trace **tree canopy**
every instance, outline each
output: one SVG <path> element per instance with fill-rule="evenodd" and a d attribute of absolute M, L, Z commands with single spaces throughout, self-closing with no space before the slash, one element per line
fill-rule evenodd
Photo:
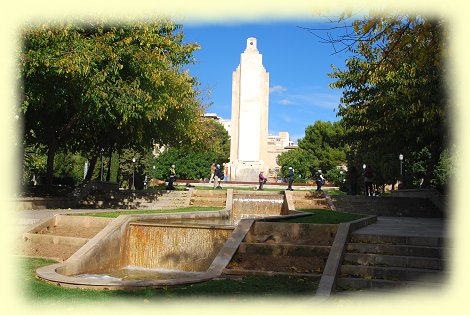
<path fill-rule="evenodd" d="M 329 76 L 337 80 L 330 87 L 344 89 L 338 114 L 346 131 L 346 140 L 351 146 L 352 160 L 356 163 L 367 163 L 385 168 L 381 171 L 384 181 L 390 182 L 397 177 L 396 169 L 391 164 L 398 165 L 398 154 L 403 153 L 409 164 L 414 163 L 411 158 L 426 147 L 430 157 L 426 160 L 425 185 L 429 184 L 433 171 L 437 164 L 449 138 L 446 86 L 445 78 L 446 74 L 445 60 L 446 56 L 446 30 L 443 21 L 417 16 L 372 16 L 353 22 L 353 32 L 348 34 L 349 38 L 354 40 L 355 45 L 348 46 L 355 55 L 348 59 L 344 71 L 334 66 L 333 71 Z"/>
<path fill-rule="evenodd" d="M 300 174 L 303 179 L 311 178 L 318 169 L 325 173 L 337 167 L 346 163 L 346 155 L 348 151 L 348 146 L 344 143 L 343 139 L 345 132 L 340 122 L 317 121 L 313 124 L 306 127 L 304 138 L 299 139 L 298 144 L 298 148 L 283 153 L 279 155 L 277 161 L 281 167 L 281 172 L 283 176 L 287 175 L 289 166 L 293 167 L 297 174 Z"/>
<path fill-rule="evenodd" d="M 160 179 L 166 179 L 169 167 L 174 164 L 179 178 L 190 179 L 196 180 L 210 177 L 210 167 L 212 163 L 220 164 L 223 171 L 223 163 L 228 162 L 230 154 L 230 139 L 228 134 L 223 125 L 211 119 L 205 118 L 199 120 L 201 132 L 204 136 L 194 143 L 190 145 L 171 146 L 166 148 L 156 157 L 151 157 L 147 162 L 146 172 L 152 177 Z"/>
<path fill-rule="evenodd" d="M 65 148 L 89 158 L 96 157 L 102 152 L 120 151 L 125 148 L 147 148 L 155 143 L 163 145 L 195 142 L 200 135 L 196 122 L 202 111 L 201 105 L 198 99 L 197 82 L 183 67 L 193 61 L 192 53 L 200 46 L 190 43 L 184 43 L 182 26 L 166 20 L 148 22 L 135 22 L 131 24 L 111 25 L 103 22 L 93 23 L 62 23 L 47 25 L 35 25 L 25 28 L 22 34 L 23 47 L 19 57 L 21 86 L 23 97 L 20 111 L 23 116 L 25 145 L 45 145 L 48 155 L 48 175 L 52 175 L 54 155 L 58 148 Z"/>

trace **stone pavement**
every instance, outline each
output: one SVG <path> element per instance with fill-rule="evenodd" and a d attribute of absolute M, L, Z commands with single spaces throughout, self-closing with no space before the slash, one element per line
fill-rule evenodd
<path fill-rule="evenodd" d="M 398 217 L 391 217 L 379 216 L 376 223 L 364 227 L 354 232 L 357 234 L 371 234 L 384 235 L 403 236 L 446 237 L 446 220 L 437 218 Z"/>

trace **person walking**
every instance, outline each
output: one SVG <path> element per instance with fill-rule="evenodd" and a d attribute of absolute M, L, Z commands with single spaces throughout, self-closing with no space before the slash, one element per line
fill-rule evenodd
<path fill-rule="evenodd" d="M 291 167 L 287 168 L 289 169 L 288 178 L 288 186 L 287 190 L 291 190 L 292 192 L 293 188 L 292 190 L 292 186 L 294 179 L 294 169 Z"/>
<path fill-rule="evenodd" d="M 357 193 L 357 186 L 358 174 L 357 169 L 355 166 L 351 166 L 348 170 L 349 191 L 349 195 L 356 195 Z"/>
<path fill-rule="evenodd" d="M 258 190 L 263 190 L 263 185 L 267 182 L 267 178 L 264 176 L 264 172 L 262 170 L 259 174 L 259 186 Z"/>
<path fill-rule="evenodd" d="M 220 185 L 221 180 L 223 179 L 224 175 L 220 168 L 220 164 L 217 164 L 216 167 L 214 177 L 214 183 L 213 188 L 216 189 L 222 189 L 222 187 Z"/>
<path fill-rule="evenodd" d="M 210 184 L 214 179 L 216 167 L 216 164 L 214 163 L 212 163 L 210 170 L 210 175 L 211 173 L 210 177 L 209 182 Z"/>
<path fill-rule="evenodd" d="M 365 195 L 368 196 L 373 196 L 373 191 L 372 187 L 373 179 L 373 173 L 372 168 L 368 165 L 367 165 L 364 171 L 364 175 L 365 191 Z"/>
<path fill-rule="evenodd" d="M 169 173 L 168 186 L 165 188 L 168 190 L 175 190 L 175 188 L 173 184 L 176 180 L 176 171 L 174 163 L 169 169 Z"/>
<path fill-rule="evenodd" d="M 325 179 L 322 174 L 322 172 L 323 171 L 319 170 L 315 173 L 315 179 L 317 187 L 316 191 L 319 192 L 323 191 L 322 190 L 321 188 L 323 184 L 324 186 L 325 180 Z"/>

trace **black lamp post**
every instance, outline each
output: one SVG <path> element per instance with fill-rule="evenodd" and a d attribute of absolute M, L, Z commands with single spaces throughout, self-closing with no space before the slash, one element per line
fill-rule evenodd
<path fill-rule="evenodd" d="M 101 149 L 101 161 L 100 176 L 100 181 L 103 181 L 103 155 L 104 149 Z"/>
<path fill-rule="evenodd" d="M 133 165 L 133 173 L 132 188 L 130 189 L 135 190 L 135 165 L 136 159 L 134 158 L 132 159 Z"/>
<path fill-rule="evenodd" d="M 400 179 L 399 188 L 402 183 L 403 181 L 403 168 L 402 166 L 403 162 L 403 158 L 404 158 L 403 154 L 399 154 L 400 168 Z"/>

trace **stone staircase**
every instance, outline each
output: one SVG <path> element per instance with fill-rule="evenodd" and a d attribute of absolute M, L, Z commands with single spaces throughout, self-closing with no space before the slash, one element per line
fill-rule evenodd
<path fill-rule="evenodd" d="M 327 209 L 329 208 L 327 200 L 323 192 L 303 191 L 293 191 L 292 196 L 293 194 L 294 205 L 296 209 L 314 208 L 317 209 Z"/>
<path fill-rule="evenodd" d="M 389 290 L 402 287 L 408 287 L 419 288 L 440 285 L 444 280 L 445 262 L 443 258 L 444 245 L 444 239 L 440 237 L 416 236 L 399 236 L 353 233 L 347 245 L 339 276 L 336 283 L 336 292 L 364 290 Z"/>
<path fill-rule="evenodd" d="M 198 190 L 196 189 L 192 191 L 190 201 L 190 205 L 197 206 L 207 206 L 224 207 L 226 204 L 227 194 L 227 190 Z"/>
<path fill-rule="evenodd" d="M 331 248 L 338 226 L 323 224 L 321 225 L 272 222 L 255 222 L 250 230 L 241 243 L 237 251 L 225 270 L 223 274 L 230 275 L 243 275 L 247 274 L 256 275 L 274 275 L 272 274 L 304 276 L 320 278 Z"/>
<path fill-rule="evenodd" d="M 180 208 L 189 206 L 191 191 L 180 191 L 176 190 L 170 191 L 159 191 L 146 190 L 142 191 L 118 191 L 103 193 L 97 191 L 93 191 L 80 203 L 82 207 L 105 208 L 132 209 L 154 210 Z"/>
<path fill-rule="evenodd" d="M 16 253 L 26 256 L 33 257 L 39 257 L 59 261 L 63 261 L 68 258 L 104 228 L 107 224 L 111 222 L 112 218 L 89 217 L 83 216 L 59 215 L 42 221 L 42 223 L 34 228 L 22 234 L 22 240 L 17 243 Z"/>
<path fill-rule="evenodd" d="M 444 217 L 442 211 L 435 206 L 430 200 L 421 198 L 388 197 L 381 196 L 377 197 L 359 196 L 361 195 L 353 196 L 345 195 L 347 196 L 331 196 L 332 201 L 337 211 L 342 212 L 346 212 L 359 213 L 369 215 L 404 217 L 440 218 Z"/>

